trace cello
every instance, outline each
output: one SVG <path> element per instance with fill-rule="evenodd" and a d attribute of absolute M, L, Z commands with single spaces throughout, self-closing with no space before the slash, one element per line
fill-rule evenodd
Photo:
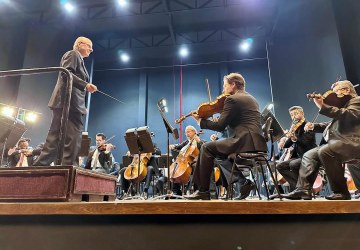
<path fill-rule="evenodd" d="M 147 173 L 147 165 L 152 155 L 152 153 L 147 153 L 145 154 L 141 154 L 139 159 L 139 155 L 135 154 L 131 163 L 126 169 L 124 173 L 124 178 L 134 183 L 138 183 L 140 182 L 146 177 Z"/>
<path fill-rule="evenodd" d="M 179 183 L 184 184 L 188 182 L 192 171 L 192 169 L 191 165 L 198 156 L 200 152 L 198 148 L 197 147 L 197 143 L 193 138 L 186 146 L 181 149 L 174 163 L 171 164 L 169 168 L 170 176 L 170 180 L 175 183 Z"/>

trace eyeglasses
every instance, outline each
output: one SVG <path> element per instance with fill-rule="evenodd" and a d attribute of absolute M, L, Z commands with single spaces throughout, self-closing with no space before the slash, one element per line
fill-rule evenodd
<path fill-rule="evenodd" d="M 90 45 L 84 42 L 80 42 L 80 44 L 84 44 L 87 45 L 88 48 L 92 50 L 92 45 Z"/>

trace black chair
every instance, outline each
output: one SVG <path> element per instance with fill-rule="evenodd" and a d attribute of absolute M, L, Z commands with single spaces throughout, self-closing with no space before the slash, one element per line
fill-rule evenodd
<path fill-rule="evenodd" d="M 260 178 L 256 178 L 253 172 L 253 169 L 256 169 L 258 164 L 260 166 L 260 170 L 262 175 L 267 197 L 269 201 L 269 191 L 268 186 L 266 182 L 267 180 L 265 172 L 263 168 L 263 164 L 264 162 L 270 175 L 272 179 L 275 184 L 275 188 L 279 194 L 280 192 L 278 188 L 277 181 L 272 172 L 270 164 L 270 160 L 274 154 L 274 144 L 271 127 L 272 122 L 272 118 L 268 117 L 265 123 L 262 128 L 264 137 L 267 142 L 270 141 L 271 143 L 271 150 L 269 159 L 267 158 L 268 154 L 267 152 L 244 152 L 234 153 L 228 156 L 233 160 L 233 165 L 231 173 L 230 182 L 228 183 L 232 183 L 232 179 L 236 168 L 238 169 L 245 168 L 249 169 L 250 173 L 256 184 L 256 187 L 260 186 L 259 179 Z M 232 195 L 231 191 L 233 186 L 229 184 L 227 194 L 227 200 L 228 198 L 232 199 Z M 256 190 L 258 194 L 260 200 L 261 198 L 260 193 L 257 187 Z"/>

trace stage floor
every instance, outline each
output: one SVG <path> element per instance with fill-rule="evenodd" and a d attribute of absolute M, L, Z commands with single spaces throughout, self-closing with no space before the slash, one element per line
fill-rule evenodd
<path fill-rule="evenodd" d="M 265 215 L 288 214 L 353 214 L 360 213 L 360 200 L 338 201 L 329 201 L 322 198 L 319 198 L 308 201 L 272 200 L 272 201 L 252 199 L 254 200 L 230 201 L 221 200 L 201 201 L 177 200 L 132 200 L 109 202 L 15 202 L 17 203 L 6 202 L 0 203 L 0 215 L 146 215 L 155 214 L 159 215 L 194 214 L 214 215 L 229 214 Z"/>

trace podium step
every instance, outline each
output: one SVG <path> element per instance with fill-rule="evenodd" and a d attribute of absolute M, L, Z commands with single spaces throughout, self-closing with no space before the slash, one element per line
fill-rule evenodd
<path fill-rule="evenodd" d="M 48 166 L 44 167 L 30 167 L 8 168 L 0 168 L 0 201 L 85 201 L 114 201 L 116 196 L 115 192 L 116 182 L 116 177 L 73 166 Z"/>

